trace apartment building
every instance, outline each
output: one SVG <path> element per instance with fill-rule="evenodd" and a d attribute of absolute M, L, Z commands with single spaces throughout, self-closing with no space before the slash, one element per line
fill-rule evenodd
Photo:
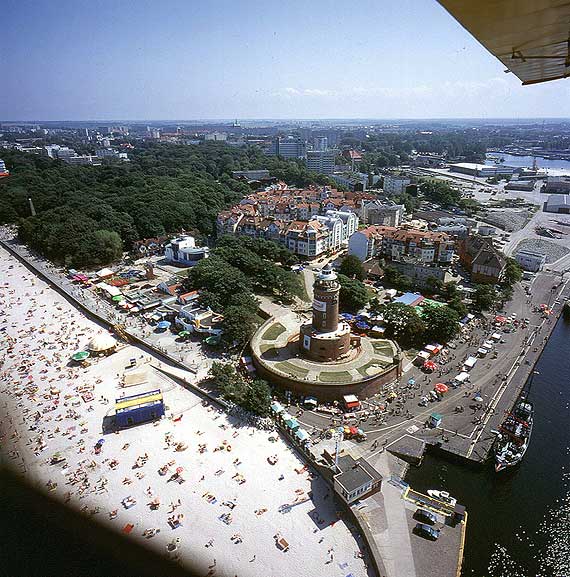
<path fill-rule="evenodd" d="M 447 234 L 438 232 L 425 231 L 413 229 L 373 225 L 354 233 L 349 239 L 349 254 L 357 256 L 360 260 L 365 261 L 374 257 L 380 257 L 396 261 L 400 260 L 405 257 L 411 257 L 421 263 L 450 264 L 454 253 L 454 242 Z"/>

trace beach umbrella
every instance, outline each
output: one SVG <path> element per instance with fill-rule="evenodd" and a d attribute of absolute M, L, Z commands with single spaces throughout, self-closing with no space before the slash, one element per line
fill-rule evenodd
<path fill-rule="evenodd" d="M 117 342 L 110 334 L 106 333 L 101 333 L 92 338 L 88 346 L 90 351 L 99 352 L 105 351 L 111 349 L 116 346 Z"/>
<path fill-rule="evenodd" d="M 168 321 L 165 320 L 158 322 L 157 327 L 160 329 L 166 329 L 170 327 L 171 325 L 172 324 Z"/>
<path fill-rule="evenodd" d="M 120 302 L 124 300 L 124 296 L 122 295 L 117 295 L 112 297 L 112 301 L 116 302 Z"/>
<path fill-rule="evenodd" d="M 179 467 L 176 469 L 176 473 L 179 475 L 184 471 L 183 467 Z"/>
<path fill-rule="evenodd" d="M 105 439 L 102 438 L 98 440 L 97 443 L 98 444 L 102 444 L 100 445 L 104 444 L 105 440 Z"/>
<path fill-rule="evenodd" d="M 368 330 L 370 329 L 370 325 L 367 323 L 363 321 L 360 321 L 356 323 L 356 327 L 361 330 Z"/>
<path fill-rule="evenodd" d="M 474 400 L 477 402 L 483 402 L 483 399 L 481 395 L 481 391 L 477 391 L 474 397 Z"/>
<path fill-rule="evenodd" d="M 337 432 L 342 433 L 344 433 L 344 427 L 341 426 L 337 428 Z"/>
<path fill-rule="evenodd" d="M 358 433 L 358 429 L 355 427 L 350 427 L 349 431 L 351 435 L 357 435 Z"/>
<path fill-rule="evenodd" d="M 443 383 L 436 383 L 434 387 L 434 389 L 438 392 L 443 394 L 444 393 L 448 392 L 448 386 Z"/>
<path fill-rule="evenodd" d="M 72 356 L 72 360 L 79 362 L 80 362 L 84 360 L 90 356 L 90 353 L 87 351 L 80 351 L 76 353 Z"/>
<path fill-rule="evenodd" d="M 425 369 L 431 371 L 435 370 L 437 367 L 437 365 L 432 361 L 429 360 L 424 362 L 423 367 Z"/>
<path fill-rule="evenodd" d="M 414 378 L 410 378 L 408 381 L 408 385 L 415 385 L 415 380 Z"/>
<path fill-rule="evenodd" d="M 183 330 L 184 331 L 180 331 L 178 334 L 179 337 L 186 337 L 190 335 L 191 333 L 189 331 Z"/>

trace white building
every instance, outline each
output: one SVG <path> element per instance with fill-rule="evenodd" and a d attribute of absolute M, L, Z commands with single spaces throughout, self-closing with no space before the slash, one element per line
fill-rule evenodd
<path fill-rule="evenodd" d="M 306 166 L 309 171 L 329 175 L 333 174 L 335 159 L 335 151 L 331 150 L 320 150 L 316 151 L 307 151 Z"/>
<path fill-rule="evenodd" d="M 391 175 L 385 175 L 383 181 L 383 189 L 386 194 L 391 195 L 397 195 L 401 194 L 405 191 L 407 186 L 411 184 L 411 180 L 407 177 Z"/>
<path fill-rule="evenodd" d="M 206 141 L 221 141 L 225 142 L 227 139 L 227 133 L 223 132 L 213 132 L 205 135 L 205 137 L 204 137 Z"/>
<path fill-rule="evenodd" d="M 352 212 L 329 210 L 323 216 L 315 216 L 314 219 L 327 227 L 330 231 L 328 243 L 328 249 L 335 251 L 339 250 L 343 244 L 348 242 L 349 238 L 354 234 L 358 227 L 358 217 Z"/>
<path fill-rule="evenodd" d="M 405 214 L 405 207 L 402 205 L 388 205 L 376 200 L 365 202 L 363 202 L 361 210 L 362 215 L 362 219 L 365 224 L 376 224 L 396 227 L 400 225 Z"/>
<path fill-rule="evenodd" d="M 541 270 L 546 262 L 546 256 L 541 254 L 535 253 L 531 251 L 526 251 L 522 250 L 517 253 L 515 257 L 517 262 L 524 270 L 532 272 L 537 272 Z"/>
<path fill-rule="evenodd" d="M 194 237 L 190 236 L 182 236 L 171 240 L 165 247 L 165 259 L 170 263 L 183 266 L 192 266 L 196 264 L 201 260 L 209 256 L 209 247 L 196 247 Z"/>
<path fill-rule="evenodd" d="M 8 173 L 8 169 L 7 171 L 6 166 L 4 160 L 0 159 L 0 175 L 7 175 Z"/>

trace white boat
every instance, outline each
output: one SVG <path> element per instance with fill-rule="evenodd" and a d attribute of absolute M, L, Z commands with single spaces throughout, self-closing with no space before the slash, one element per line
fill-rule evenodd
<path fill-rule="evenodd" d="M 430 489 L 427 492 L 429 496 L 450 506 L 453 507 L 457 504 L 457 499 L 453 498 L 448 492 L 439 490 Z"/>

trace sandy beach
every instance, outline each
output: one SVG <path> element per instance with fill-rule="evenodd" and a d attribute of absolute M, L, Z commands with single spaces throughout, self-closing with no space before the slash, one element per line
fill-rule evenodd
<path fill-rule="evenodd" d="M 0 354 L 3 360 L 0 375 L 0 441 L 5 459 L 45 491 L 121 532 L 131 525 L 130 536 L 183 563 L 198 565 L 204 574 L 236 576 L 260 575 L 357 576 L 372 575 L 362 556 L 362 543 L 338 517 L 329 488 L 319 477 L 304 469 L 304 464 L 276 433 L 257 430 L 209 405 L 158 370 L 160 362 L 135 346 L 123 345 L 109 357 L 92 358 L 88 367 L 71 364 L 69 357 L 106 329 L 91 321 L 5 251 L 0 248 Z M 115 398 L 160 388 L 165 396 L 166 416 L 161 421 L 113 433 L 103 434 L 103 418 L 113 415 Z M 133 357 L 146 376 L 143 383 L 125 389 L 120 386 L 126 368 Z M 290 545 L 287 551 L 278 545 L 280 536 Z M 188 380 L 197 378 L 177 371 Z M 102 439 L 100 453 L 94 446 Z"/>

